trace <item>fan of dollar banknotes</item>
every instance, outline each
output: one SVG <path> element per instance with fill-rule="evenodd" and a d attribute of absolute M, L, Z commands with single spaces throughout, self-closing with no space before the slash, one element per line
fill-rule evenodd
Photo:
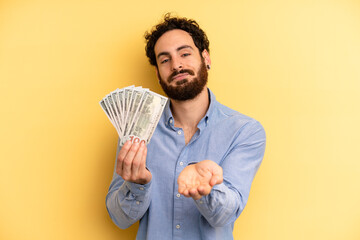
<path fill-rule="evenodd" d="M 165 106 L 168 99 L 163 96 L 141 87 L 130 86 L 121 89 L 117 89 L 104 97 L 100 102 L 100 104 L 105 113 L 117 131 L 120 139 L 120 145 L 122 146 L 127 140 L 131 140 L 133 142 L 144 142 L 148 144 L 154 132 Z"/>

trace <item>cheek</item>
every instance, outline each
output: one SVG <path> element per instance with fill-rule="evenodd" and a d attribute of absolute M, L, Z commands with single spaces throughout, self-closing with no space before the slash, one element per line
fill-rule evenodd
<path fill-rule="evenodd" d="M 158 77 L 161 77 L 161 79 L 167 79 L 168 75 L 169 77 L 169 72 L 166 70 L 162 68 L 159 68 L 157 72 Z"/>
<path fill-rule="evenodd" d="M 159 81 L 166 81 L 167 80 L 167 76 L 158 72 L 157 75 Z"/>

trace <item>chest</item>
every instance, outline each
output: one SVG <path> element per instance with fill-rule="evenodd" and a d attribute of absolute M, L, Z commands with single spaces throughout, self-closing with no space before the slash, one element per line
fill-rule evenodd
<path fill-rule="evenodd" d="M 190 128 L 186 129 L 184 128 L 183 130 L 184 134 L 185 144 L 187 145 L 198 130 L 197 128 Z"/>
<path fill-rule="evenodd" d="M 218 163 L 218 165 L 230 150 L 231 146 L 231 136 L 223 137 L 220 128 L 209 128 L 201 132 L 196 129 L 179 129 L 157 128 L 148 146 L 147 167 L 151 170 L 166 178 L 174 178 L 185 167 L 190 163 L 193 163 L 208 159 Z"/>

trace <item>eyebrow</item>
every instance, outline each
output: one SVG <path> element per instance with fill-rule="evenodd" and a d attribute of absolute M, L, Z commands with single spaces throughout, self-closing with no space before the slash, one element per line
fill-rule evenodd
<path fill-rule="evenodd" d="M 175 50 L 178 51 L 179 51 L 186 48 L 189 48 L 193 50 L 193 49 L 194 48 L 189 45 L 183 45 L 179 47 Z M 168 52 L 162 52 L 158 54 L 157 57 L 158 58 L 163 55 L 170 55 L 170 53 Z"/>

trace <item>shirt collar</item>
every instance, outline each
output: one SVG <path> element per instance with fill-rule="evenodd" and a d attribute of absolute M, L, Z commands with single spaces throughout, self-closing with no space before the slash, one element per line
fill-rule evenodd
<path fill-rule="evenodd" d="M 215 105 L 217 101 L 216 102 L 216 98 L 212 91 L 208 88 L 209 97 L 209 101 L 210 101 L 209 107 L 205 115 L 200 121 L 198 125 L 198 128 L 201 130 L 208 125 L 214 110 Z M 164 116 L 165 124 L 173 128 L 174 126 L 174 121 L 172 113 L 170 107 L 171 102 L 168 100 L 166 105 L 164 109 Z"/>
<path fill-rule="evenodd" d="M 212 91 L 208 88 L 209 98 L 209 103 L 210 101 L 209 107 L 205 115 L 200 121 L 198 125 L 198 127 L 200 130 L 201 131 L 205 126 L 206 128 L 211 120 L 214 110 L 216 103 L 216 98 Z"/>
<path fill-rule="evenodd" d="M 166 126 L 170 126 L 174 127 L 174 123 L 173 118 L 170 107 L 170 99 L 169 99 L 166 104 L 164 110 L 164 116 L 165 124 Z"/>

